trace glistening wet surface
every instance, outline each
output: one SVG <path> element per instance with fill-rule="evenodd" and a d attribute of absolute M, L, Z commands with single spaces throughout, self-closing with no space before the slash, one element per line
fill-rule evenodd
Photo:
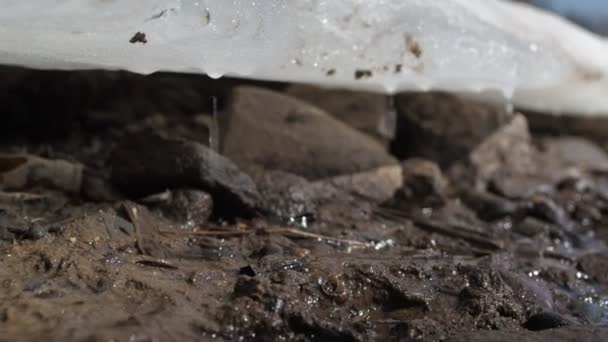
<path fill-rule="evenodd" d="M 4 108 L 0 171 L 0 340 L 165 341 L 326 341 L 411 340 L 484 341 L 603 340 L 608 334 L 608 220 L 608 159 L 602 146 L 579 137 L 531 135 L 525 116 L 442 94 L 401 94 L 392 103 L 380 95 L 323 90 L 298 85 L 248 84 L 235 80 L 213 81 L 203 78 L 175 75 L 155 75 L 148 78 L 116 73 L 42 73 L 7 69 L 1 95 Z M 378 122 L 393 105 L 398 115 L 393 139 L 377 133 Z M 215 110 L 219 125 L 219 145 L 209 149 L 211 115 Z"/>

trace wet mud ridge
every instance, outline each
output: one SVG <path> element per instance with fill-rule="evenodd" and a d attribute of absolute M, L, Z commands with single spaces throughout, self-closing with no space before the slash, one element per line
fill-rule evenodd
<path fill-rule="evenodd" d="M 523 341 L 608 341 L 608 157 L 600 137 L 537 134 L 539 114 L 532 117 L 442 94 L 402 94 L 389 101 L 381 95 L 323 90 L 301 85 L 256 83 L 233 80 L 212 81 L 201 77 L 156 74 L 148 77 L 102 72 L 62 73 L 0 68 L 1 139 L 0 158 L 0 341 Z"/>

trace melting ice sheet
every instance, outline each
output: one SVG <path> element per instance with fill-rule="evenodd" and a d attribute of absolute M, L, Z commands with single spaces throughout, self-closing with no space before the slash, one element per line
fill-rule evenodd
<path fill-rule="evenodd" d="M 524 5 L 498 0 L 161 0 L 129 1 L 107 0 L 0 0 L 0 63 L 48 69 L 125 69 L 140 73 L 163 71 L 206 73 L 215 78 L 224 75 L 271 80 L 306 82 L 332 87 L 342 87 L 391 93 L 407 90 L 438 90 L 472 94 L 491 100 L 512 101 L 516 105 L 540 111 L 591 114 L 608 114 L 608 42 L 555 16 Z M 138 32 L 144 33 L 147 43 L 129 41 Z"/>

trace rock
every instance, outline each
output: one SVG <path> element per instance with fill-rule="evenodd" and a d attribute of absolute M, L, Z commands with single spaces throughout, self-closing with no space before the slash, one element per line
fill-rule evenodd
<path fill-rule="evenodd" d="M 538 192 L 549 191 L 552 189 L 552 182 L 545 177 L 541 177 L 536 175 L 529 175 L 513 174 L 507 168 L 502 172 L 497 172 L 492 178 L 488 186 L 493 192 L 510 199 L 520 199 L 527 198 Z"/>
<path fill-rule="evenodd" d="M 260 195 L 252 179 L 241 171 L 232 162 L 203 145 L 197 143 L 181 140 L 164 138 L 154 134 L 142 133 L 125 138 L 117 145 L 111 157 L 111 181 L 123 192 L 132 196 L 142 196 L 161 192 L 167 189 L 186 188 L 193 188 L 203 190 L 211 194 L 216 205 L 216 212 L 221 215 L 233 216 L 249 216 L 255 213 L 260 202 Z"/>
<path fill-rule="evenodd" d="M 440 163 L 442 167 L 446 167 L 456 160 L 465 159 L 474 148 L 490 135 L 509 122 L 512 115 L 504 110 L 474 101 L 440 93 L 413 94 L 407 93 L 396 96 L 396 106 L 398 114 L 396 138 L 391 145 L 392 153 L 402 159 L 417 157 L 426 158 Z"/>
<path fill-rule="evenodd" d="M 571 178 L 579 174 L 584 170 L 608 170 L 608 155 L 597 146 L 583 139 L 569 137 L 544 140 L 542 146 L 538 148 L 532 144 L 525 118 L 518 114 L 511 123 L 487 139 L 477 148 L 472 153 L 470 159 L 471 163 L 481 178 L 481 183 L 485 183 L 491 191 L 510 199 L 526 199 L 538 193 L 546 193 L 550 192 L 565 179 Z"/>
<path fill-rule="evenodd" d="M 42 186 L 62 191 L 73 194 L 78 194 L 82 189 L 84 167 L 82 164 L 56 159 L 47 159 L 32 155 L 24 154 L 0 154 L 0 190 L 23 190 L 29 187 Z"/>
<path fill-rule="evenodd" d="M 604 284 L 608 283 L 608 253 L 597 253 L 587 254 L 581 257 L 578 262 L 579 269 L 597 281 Z"/>
<path fill-rule="evenodd" d="M 558 328 L 572 324 L 568 320 L 557 314 L 552 312 L 540 312 L 529 317 L 527 321 L 523 325 L 526 329 L 534 331 L 538 331 Z"/>
<path fill-rule="evenodd" d="M 195 189 L 179 189 L 171 192 L 171 200 L 166 204 L 164 209 L 173 217 L 190 226 L 200 226 L 206 223 L 213 213 L 213 202 L 212 198 L 207 192 Z"/>
<path fill-rule="evenodd" d="M 445 204 L 445 194 L 448 183 L 444 177 L 438 165 L 431 161 L 420 159 L 410 159 L 402 162 L 402 187 L 395 193 L 395 198 L 398 202 L 411 203 L 421 206 L 428 206 L 432 207 Z"/>
<path fill-rule="evenodd" d="M 402 174 L 402 169 L 401 165 L 392 165 L 350 175 L 339 176 L 315 182 L 316 186 L 327 189 L 329 187 L 351 194 L 380 203 L 388 200 L 392 198 L 396 191 L 400 189 L 403 183 Z"/>
<path fill-rule="evenodd" d="M 534 161 L 534 150 L 531 144 L 531 138 L 525 117 L 521 115 L 516 115 L 512 121 L 488 137 L 470 153 L 470 161 L 481 180 L 487 181 L 493 178 L 503 177 L 508 174 L 523 175 L 532 174 L 536 169 Z"/>
<path fill-rule="evenodd" d="M 347 90 L 335 90 L 306 85 L 296 84 L 288 87 L 286 93 L 289 95 L 311 104 L 323 110 L 334 117 L 363 132 L 379 139 L 384 139 L 380 134 L 379 125 L 390 110 L 388 103 L 387 96 L 381 94 L 351 91 Z"/>
<path fill-rule="evenodd" d="M 339 175 L 354 173 L 396 163 L 395 159 L 391 157 L 381 144 L 370 137 L 333 118 L 321 110 L 304 102 L 272 91 L 251 87 L 238 87 L 234 91 L 226 112 L 225 123 L 225 132 L 223 136 L 222 153 L 240 165 L 250 163 L 257 164 L 267 169 L 281 170 L 299 175 L 309 179 L 317 179 Z"/>
<path fill-rule="evenodd" d="M 313 188 L 307 180 L 296 175 L 281 171 L 264 171 L 262 170 L 253 174 L 262 198 L 262 206 L 273 215 L 284 220 L 289 220 L 306 215 L 316 216 L 317 210 L 317 202 L 319 197 L 318 190 Z"/>
<path fill-rule="evenodd" d="M 529 237 L 533 237 L 546 232 L 551 228 L 549 224 L 533 217 L 525 217 L 522 221 L 517 223 L 513 225 L 513 231 L 524 236 Z"/>
<path fill-rule="evenodd" d="M 546 222 L 556 225 L 562 229 L 569 231 L 573 230 L 576 225 L 572 220 L 567 211 L 558 203 L 546 195 L 538 193 L 532 196 L 525 202 L 526 213 L 531 216 Z"/>
<path fill-rule="evenodd" d="M 606 136 L 608 129 L 608 121 L 605 116 L 590 116 L 568 115 L 566 114 L 557 116 L 552 114 L 545 114 L 526 111 L 526 116 L 529 122 L 531 131 L 537 136 L 577 136 L 585 138 L 604 146 L 608 140 Z"/>
<path fill-rule="evenodd" d="M 555 304 L 554 296 L 547 282 L 541 279 L 531 277 L 527 274 L 502 269 L 500 275 L 507 285 L 521 298 L 542 310 L 551 310 L 554 308 Z"/>
<path fill-rule="evenodd" d="M 463 187 L 459 192 L 461 200 L 471 209 L 476 212 L 477 216 L 482 219 L 487 221 L 491 221 L 516 214 L 519 208 L 516 203 L 513 202 L 488 192 L 478 191 L 469 187 Z"/>
<path fill-rule="evenodd" d="M 519 295 L 512 290 L 506 283 L 500 273 L 481 265 L 473 266 L 466 266 L 462 265 L 459 270 L 467 276 L 467 285 L 459 292 L 459 301 L 463 309 L 470 314 L 479 319 L 477 327 L 488 329 L 499 324 L 502 319 L 507 318 L 518 321 L 524 317 L 524 307 L 517 299 Z"/>
<path fill-rule="evenodd" d="M 590 141 L 581 138 L 573 137 L 561 137 L 553 139 L 544 139 L 543 145 L 549 157 L 552 157 L 562 162 L 566 166 L 571 166 L 594 171 L 608 171 L 608 156 L 604 150 Z"/>
<path fill-rule="evenodd" d="M 262 196 L 262 207 L 275 216 L 284 220 L 292 221 L 306 216 L 307 220 L 316 219 L 321 208 L 333 211 L 342 207 L 352 209 L 353 203 L 381 203 L 390 199 L 402 185 L 401 165 L 393 165 L 354 174 L 333 177 L 311 182 L 299 176 L 281 171 L 266 171 L 259 167 L 247 166 L 246 170 L 253 177 Z"/>

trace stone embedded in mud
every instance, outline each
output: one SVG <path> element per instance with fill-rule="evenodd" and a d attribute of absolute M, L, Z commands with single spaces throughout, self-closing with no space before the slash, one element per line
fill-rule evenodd
<path fill-rule="evenodd" d="M 251 87 L 240 87 L 235 89 L 226 114 L 226 131 L 223 135 L 222 153 L 240 165 L 251 163 L 259 165 L 267 169 L 281 170 L 299 175 L 309 179 L 316 179 L 345 174 L 350 174 L 382 166 L 396 163 L 395 159 L 389 155 L 382 145 L 370 137 L 333 118 L 318 108 L 294 98 L 267 90 Z"/>
<path fill-rule="evenodd" d="M 467 99 L 440 93 L 413 94 L 407 93 L 396 96 L 396 108 L 398 113 L 396 137 L 391 146 L 392 152 L 400 158 L 423 157 L 438 162 L 443 166 L 447 166 L 457 160 L 463 159 L 487 137 L 509 122 L 512 115 L 501 108 Z"/>
<path fill-rule="evenodd" d="M 170 201 L 164 205 L 165 211 L 174 218 L 191 226 L 199 226 L 207 222 L 213 212 L 213 199 L 207 192 L 195 189 L 177 189 L 179 190 L 172 191 Z"/>
<path fill-rule="evenodd" d="M 368 212 L 370 206 L 390 200 L 402 184 L 401 165 L 392 165 L 358 173 L 327 178 L 312 182 L 293 174 L 281 171 L 266 171 L 259 167 L 251 166 L 246 167 L 247 172 L 252 176 L 262 197 L 262 207 L 277 218 L 285 220 L 292 224 L 299 224 L 305 226 L 321 218 L 328 220 L 327 214 L 332 216 L 340 212 L 347 217 Z"/>
<path fill-rule="evenodd" d="M 154 134 L 143 133 L 124 138 L 116 147 L 111 158 L 111 181 L 124 193 L 134 196 L 142 196 L 177 188 L 197 188 L 210 193 L 216 205 L 216 213 L 232 216 L 249 216 L 255 213 L 260 202 L 260 196 L 252 179 L 241 171 L 232 162 L 203 145 L 197 143 L 175 139 L 167 139 Z"/>
<path fill-rule="evenodd" d="M 537 331 L 557 328 L 569 325 L 571 324 L 571 322 L 559 315 L 553 312 L 540 312 L 529 317 L 527 321 L 523 325 L 527 330 Z"/>
<path fill-rule="evenodd" d="M 256 170 L 250 173 L 256 183 L 261 195 L 261 206 L 271 214 L 279 218 L 286 220 L 294 219 L 306 215 L 316 216 L 318 204 L 319 193 L 310 184 L 307 180 L 301 177 L 287 172 L 279 171 L 266 171 L 255 168 Z"/>
<path fill-rule="evenodd" d="M 448 183 L 437 164 L 428 160 L 418 159 L 410 159 L 402 163 L 402 185 L 395 195 L 395 199 L 398 203 L 402 203 L 407 205 L 430 206 L 430 207 L 439 206 L 446 202 L 445 194 Z"/>

